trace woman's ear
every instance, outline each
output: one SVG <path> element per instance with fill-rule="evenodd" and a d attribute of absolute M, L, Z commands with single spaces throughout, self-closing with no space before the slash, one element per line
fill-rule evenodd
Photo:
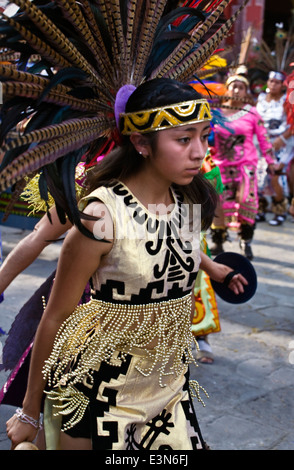
<path fill-rule="evenodd" d="M 142 134 L 135 132 L 130 135 L 130 140 L 133 145 L 138 153 L 142 155 L 142 156 L 146 158 L 150 153 L 150 144 L 148 138 Z"/>

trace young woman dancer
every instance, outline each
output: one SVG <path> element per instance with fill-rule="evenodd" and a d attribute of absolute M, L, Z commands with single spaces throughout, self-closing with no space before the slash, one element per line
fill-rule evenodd
<path fill-rule="evenodd" d="M 199 170 L 207 149 L 207 141 L 210 129 L 210 107 L 191 87 L 169 79 L 155 79 L 142 84 L 131 94 L 120 120 L 120 129 L 123 136 L 122 146 L 102 160 L 88 175 L 88 194 L 80 203 L 80 208 L 88 217 L 82 221 L 94 237 L 86 237 L 74 226 L 64 241 L 51 294 L 35 338 L 27 390 L 22 409 L 7 422 L 7 429 L 13 448 L 23 440 L 31 441 L 36 437 L 44 388 L 46 392 L 45 409 L 45 430 L 48 448 L 75 449 L 200 449 L 205 447 L 191 399 L 188 377 L 189 363 L 193 362 L 191 323 L 193 286 L 199 268 L 204 269 L 212 279 L 223 282 L 232 270 L 226 266 L 215 263 L 199 251 L 200 229 L 210 227 L 217 199 L 212 185 L 200 176 Z M 86 284 L 91 276 L 93 289 L 92 300 L 86 305 L 76 307 Z M 232 277 L 229 285 L 237 296 L 247 282 L 239 273 Z M 64 432 L 56 446 L 54 430 L 59 431 L 60 424 Z M 201 221 L 196 209 L 201 204 Z M 51 417 L 52 406 L 58 417 Z M 194 383 L 198 393 L 200 385 Z"/>

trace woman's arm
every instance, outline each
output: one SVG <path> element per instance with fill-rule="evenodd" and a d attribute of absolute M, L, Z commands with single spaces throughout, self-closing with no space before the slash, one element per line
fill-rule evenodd
<path fill-rule="evenodd" d="M 255 108 L 255 128 L 254 130 L 258 141 L 259 147 L 261 154 L 265 159 L 271 172 L 273 171 L 273 167 L 275 160 L 274 150 L 268 134 L 267 130 L 261 117 Z"/>
<path fill-rule="evenodd" d="M 45 384 L 42 375 L 44 363 L 51 353 L 55 337 L 61 325 L 73 311 L 79 302 L 86 284 L 99 265 L 102 256 L 107 255 L 112 246 L 112 242 L 106 243 L 83 236 L 77 228 L 73 227 L 65 238 L 58 263 L 56 276 L 48 303 L 45 309 L 35 337 L 30 366 L 27 389 L 23 403 L 23 413 L 35 419 L 39 419 L 41 402 Z M 13 449 L 20 442 L 26 440 L 33 441 L 36 435 L 36 431 L 31 425 L 23 423 L 14 416 L 7 423 L 8 436 L 11 440 Z M 94 222 L 86 221 L 87 228 L 93 231 Z M 96 207 L 95 214 L 97 216 L 97 202 L 89 206 Z M 102 210 L 106 212 L 105 208 L 100 204 Z M 94 213 L 87 210 L 88 215 Z"/>
<path fill-rule="evenodd" d="M 291 137 L 292 133 L 291 128 L 287 128 L 285 132 L 276 138 L 274 142 L 273 143 L 274 150 L 277 151 L 286 146 L 287 144 L 287 140 Z"/>
<path fill-rule="evenodd" d="M 45 247 L 49 245 L 52 240 L 56 240 L 68 230 L 72 225 L 68 220 L 66 224 L 62 224 L 59 220 L 55 207 L 53 207 L 50 212 L 52 223 L 49 220 L 48 216 L 44 215 L 40 221 L 36 225 L 33 231 L 18 243 L 5 259 L 0 267 L 0 293 L 3 293 L 13 280 L 33 262 L 38 257 Z"/>

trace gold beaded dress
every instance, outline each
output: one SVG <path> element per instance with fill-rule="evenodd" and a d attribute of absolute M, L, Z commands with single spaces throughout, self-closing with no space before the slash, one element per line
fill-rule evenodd
<path fill-rule="evenodd" d="M 90 302 L 79 306 L 62 326 L 56 338 L 52 353 L 44 368 L 44 377 L 49 381 L 45 409 L 45 433 L 49 422 L 60 425 L 64 431 L 74 436 L 91 438 L 93 449 L 116 450 L 178 450 L 201 449 L 205 446 L 197 421 L 192 398 L 199 395 L 199 384 L 195 381 L 189 381 L 189 364 L 195 362 L 191 350 L 193 339 L 191 328 L 191 316 L 193 309 L 192 293 L 200 262 L 200 217 L 199 206 L 195 205 L 191 216 L 191 208 L 176 189 L 172 189 L 173 203 L 163 215 L 160 207 L 144 207 L 123 182 L 118 182 L 111 187 L 100 187 L 80 202 L 81 210 L 91 200 L 98 200 L 104 203 L 112 217 L 114 242 L 109 254 L 105 256 L 92 279 L 92 298 Z M 98 238 L 103 235 L 103 221 L 99 220 L 94 232 Z M 54 448 L 54 444 L 49 444 L 49 448 Z"/>

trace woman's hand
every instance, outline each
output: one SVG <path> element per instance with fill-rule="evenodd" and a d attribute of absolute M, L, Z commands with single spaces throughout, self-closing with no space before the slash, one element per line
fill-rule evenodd
<path fill-rule="evenodd" d="M 200 269 L 204 270 L 210 277 L 213 280 L 220 283 L 223 283 L 230 272 L 233 272 L 232 268 L 228 267 L 228 266 L 214 261 L 201 251 L 201 258 Z M 228 287 L 237 295 L 244 292 L 244 286 L 249 284 L 242 274 L 236 273 L 232 278 L 228 284 Z"/>
<path fill-rule="evenodd" d="M 274 165 L 274 174 L 276 175 L 280 174 L 283 170 L 284 168 L 284 164 L 282 163 L 277 163 L 275 164 Z"/>
<path fill-rule="evenodd" d="M 228 285 L 229 288 L 237 295 L 241 293 L 244 293 L 244 285 L 248 285 L 248 282 L 241 273 L 236 273 L 232 278 Z"/>
<path fill-rule="evenodd" d="M 33 442 L 37 435 L 38 431 L 34 426 L 28 423 L 25 423 L 19 420 L 15 414 L 7 421 L 6 426 L 7 433 L 8 437 L 11 441 L 11 450 L 14 450 L 17 445 L 22 442 L 26 441 Z"/>
<path fill-rule="evenodd" d="M 232 278 L 228 284 L 228 287 L 237 295 L 244 292 L 244 285 L 248 285 L 248 282 L 241 273 L 236 273 Z M 229 273 L 233 272 L 233 270 L 229 267 L 223 264 L 218 263 L 214 261 L 214 270 L 213 275 L 209 276 L 217 282 L 223 283 Z"/>

